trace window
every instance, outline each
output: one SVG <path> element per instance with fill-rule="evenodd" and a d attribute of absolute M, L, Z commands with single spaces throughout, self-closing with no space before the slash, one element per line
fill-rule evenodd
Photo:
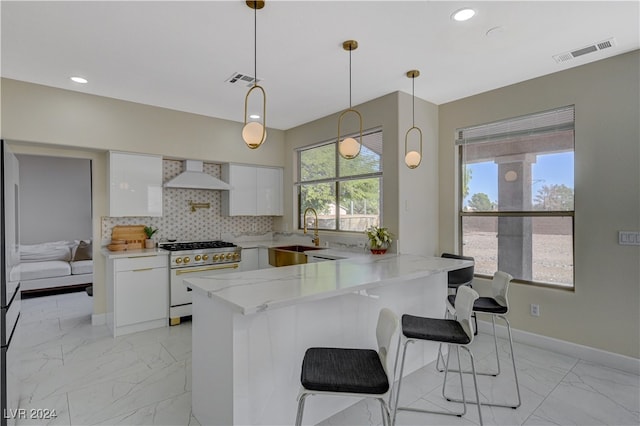
<path fill-rule="evenodd" d="M 517 281 L 573 289 L 574 153 L 574 107 L 570 106 L 521 117 L 457 130 L 460 160 L 459 215 L 461 253 L 475 258 L 477 275 L 491 277 L 496 270 L 508 271 Z"/>
<path fill-rule="evenodd" d="M 328 230 L 361 232 L 372 226 L 381 224 L 382 180 L 382 129 L 375 129 L 363 133 L 361 153 L 357 157 L 348 161 L 339 155 L 336 140 L 298 149 L 298 204 L 299 228 L 303 227 L 303 215 L 306 208 L 311 207 L 315 209 L 318 215 L 318 228 Z M 308 215 L 307 220 L 310 227 L 315 226 L 315 217 Z"/>

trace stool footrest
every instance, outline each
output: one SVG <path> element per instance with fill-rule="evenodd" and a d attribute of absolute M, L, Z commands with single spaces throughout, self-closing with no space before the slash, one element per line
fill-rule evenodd
<path fill-rule="evenodd" d="M 485 402 L 481 402 L 480 405 L 485 406 L 500 407 L 509 408 L 513 408 L 513 409 L 517 408 L 522 404 L 515 404 L 517 405 L 504 403 Z M 454 402 L 463 403 L 463 399 L 452 398 L 446 395 L 445 394 L 445 399 L 450 402 Z M 477 405 L 477 401 L 473 400 L 466 400 L 466 403 L 471 404 Z"/>
<path fill-rule="evenodd" d="M 428 410 L 410 407 L 398 407 L 397 406 L 396 411 L 407 411 L 423 413 L 437 414 L 446 415 L 456 416 L 460 417 L 465 415 L 466 414 L 466 410 L 461 412 L 439 411 Z"/>
<path fill-rule="evenodd" d="M 499 372 L 486 372 L 476 371 L 476 375 L 480 375 L 497 377 L 499 374 Z M 447 371 L 452 372 L 458 373 L 461 371 L 457 369 L 450 369 Z M 462 373 L 465 374 L 472 374 L 472 371 L 463 370 Z M 438 373 L 439 372 L 444 372 L 444 368 L 437 368 Z"/>

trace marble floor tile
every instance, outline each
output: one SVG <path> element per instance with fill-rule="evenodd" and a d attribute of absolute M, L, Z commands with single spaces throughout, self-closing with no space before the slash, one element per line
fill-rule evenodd
<path fill-rule="evenodd" d="M 24 410 L 25 415 L 24 418 L 18 418 L 16 424 L 19 426 L 70 425 L 70 420 L 67 394 L 63 393 L 58 395 L 27 403 L 21 404 L 20 408 Z"/>
<path fill-rule="evenodd" d="M 576 366 L 548 396 L 535 412 L 536 418 L 546 422 L 554 422 L 565 425 L 640 425 L 640 386 L 638 376 L 633 375 L 613 369 L 581 361 Z M 528 424 L 533 424 L 531 419 Z"/>
<path fill-rule="evenodd" d="M 191 322 L 113 338 L 106 326 L 92 326 L 93 299 L 83 292 L 23 299 L 21 320 L 23 348 L 23 381 L 20 409 L 55 409 L 56 417 L 49 419 L 19 419 L 17 425 L 192 425 L 201 426 L 191 412 Z M 523 405 L 517 409 L 481 406 L 485 425 L 640 425 L 640 377 L 535 347 L 514 343 L 514 349 Z M 460 404 L 447 401 L 440 395 L 444 374 L 435 370 L 435 362 L 405 377 L 399 403 L 417 408 L 459 410 Z M 501 373 L 498 377 L 478 376 L 481 399 L 506 402 L 515 400 L 515 386 L 508 341 L 498 339 Z M 378 401 L 363 400 L 319 423 L 324 426 L 380 425 L 382 418 Z M 461 417 L 403 411 L 397 414 L 396 425 L 479 425 L 477 406 L 469 405 L 465 416 Z M 479 334 L 474 340 L 472 347 L 478 370 L 496 369 L 495 350 L 492 335 Z M 447 384 L 447 395 L 460 396 L 459 376 L 451 372 Z M 466 397 L 474 397 L 471 376 L 464 374 Z M 469 357 L 461 350 L 461 364 L 468 367 Z M 452 356 L 452 368 L 458 364 Z M 313 404 L 312 396 L 306 404 Z"/>
<path fill-rule="evenodd" d="M 173 398 L 167 399 L 156 403 L 141 407 L 121 415 L 93 424 L 100 425 L 180 425 L 199 424 L 190 422 L 196 419 L 191 416 L 191 392 L 186 392 Z"/>
<path fill-rule="evenodd" d="M 175 406 L 169 402 L 158 407 L 161 402 L 174 399 L 180 395 L 188 393 L 190 407 L 190 395 L 187 382 L 187 368 L 186 361 L 180 361 L 168 366 L 159 367 L 152 370 L 126 375 L 94 385 L 86 386 L 76 391 L 69 392 L 69 404 L 72 424 L 88 424 L 106 422 L 110 419 L 137 412 L 134 418 L 147 417 L 164 406 L 165 413 Z M 185 416 L 183 421 L 187 422 L 190 415 L 190 410 L 182 410 Z M 141 407 L 146 409 L 138 412 Z"/>

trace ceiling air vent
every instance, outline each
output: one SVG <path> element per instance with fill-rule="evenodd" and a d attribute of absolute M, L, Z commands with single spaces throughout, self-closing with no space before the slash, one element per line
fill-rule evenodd
<path fill-rule="evenodd" d="M 237 85 L 247 83 L 247 87 L 250 87 L 259 82 L 262 80 L 257 80 L 252 76 L 242 73 L 234 72 L 229 78 L 225 80 L 226 82 Z"/>
<path fill-rule="evenodd" d="M 605 40 L 568 52 L 556 55 L 553 56 L 553 59 L 558 63 L 566 62 L 578 57 L 595 52 L 615 46 L 615 41 L 614 37 L 609 39 Z"/>

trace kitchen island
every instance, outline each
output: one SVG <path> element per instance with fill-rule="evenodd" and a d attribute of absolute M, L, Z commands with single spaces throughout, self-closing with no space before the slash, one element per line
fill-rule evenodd
<path fill-rule="evenodd" d="M 194 415 L 202 425 L 270 425 L 293 424 L 296 414 L 301 362 L 306 348 L 314 346 L 375 348 L 375 326 L 380 308 L 388 307 L 400 315 L 404 313 L 442 318 L 445 310 L 447 271 L 470 266 L 471 262 L 433 257 L 388 254 L 380 256 L 361 256 L 354 258 L 220 275 L 186 280 L 193 292 L 192 357 L 192 407 Z M 318 396 L 309 401 L 305 409 L 304 423 L 314 424 L 355 403 L 355 399 Z M 422 351 L 414 349 L 404 368 L 407 374 L 435 360 L 437 346 L 424 343 Z"/>

